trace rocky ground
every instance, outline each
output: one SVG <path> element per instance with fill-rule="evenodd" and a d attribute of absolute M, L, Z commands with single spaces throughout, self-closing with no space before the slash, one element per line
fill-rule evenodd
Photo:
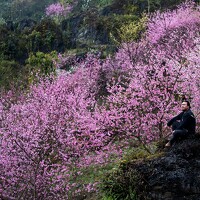
<path fill-rule="evenodd" d="M 200 137 L 197 135 L 188 139 L 180 141 L 176 143 L 169 149 L 165 150 L 164 155 L 158 158 L 135 164 L 132 167 L 136 168 L 139 173 L 141 177 L 141 182 L 138 186 L 138 193 L 141 194 L 140 199 L 153 200 L 200 200 Z"/>

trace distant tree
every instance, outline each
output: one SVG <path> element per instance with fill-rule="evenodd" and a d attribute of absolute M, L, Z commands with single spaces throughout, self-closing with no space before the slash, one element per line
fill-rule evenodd
<path fill-rule="evenodd" d="M 27 18 L 31 18 L 37 20 L 41 20 L 41 19 L 44 15 L 44 11 L 46 6 L 52 3 L 56 2 L 56 0 L 45 0 L 41 1 L 37 0 L 26 0 L 28 1 L 22 0 L 10 0 L 3 2 L 1 0 L 2 8 L 1 6 L 2 11 L 2 15 L 5 20 L 19 21 L 24 19 Z"/>
<path fill-rule="evenodd" d="M 65 16 L 70 13 L 73 7 L 73 4 L 65 3 L 64 4 L 60 3 L 57 3 L 49 5 L 46 9 L 46 15 L 49 16 L 53 17 L 57 16 L 55 17 L 61 16 Z"/>

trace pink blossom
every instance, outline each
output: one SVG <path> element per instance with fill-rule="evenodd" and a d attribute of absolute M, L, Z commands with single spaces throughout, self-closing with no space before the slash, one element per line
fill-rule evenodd
<path fill-rule="evenodd" d="M 69 13 L 70 13 L 73 7 L 71 6 L 73 5 L 67 5 L 66 7 L 64 6 L 60 3 L 57 3 L 49 5 L 46 9 L 46 15 L 49 16 L 65 16 Z"/>

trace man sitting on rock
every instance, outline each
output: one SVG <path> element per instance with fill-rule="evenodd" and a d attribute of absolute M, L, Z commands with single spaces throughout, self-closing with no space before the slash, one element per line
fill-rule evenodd
<path fill-rule="evenodd" d="M 190 109 L 191 108 L 190 105 L 189 101 L 185 100 L 184 100 L 181 105 L 181 108 L 182 112 L 178 115 L 170 120 L 167 124 L 167 126 L 171 126 L 172 125 L 173 136 L 165 146 L 168 147 L 169 147 L 179 138 L 183 139 L 190 135 L 195 134 L 196 121 L 195 117 L 193 113 Z"/>

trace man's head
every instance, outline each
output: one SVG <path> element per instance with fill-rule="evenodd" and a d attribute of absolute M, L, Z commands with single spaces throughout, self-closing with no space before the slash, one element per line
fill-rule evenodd
<path fill-rule="evenodd" d="M 186 111 L 190 109 L 190 102 L 186 100 L 184 100 L 183 102 L 182 100 L 181 109 L 182 111 Z"/>

